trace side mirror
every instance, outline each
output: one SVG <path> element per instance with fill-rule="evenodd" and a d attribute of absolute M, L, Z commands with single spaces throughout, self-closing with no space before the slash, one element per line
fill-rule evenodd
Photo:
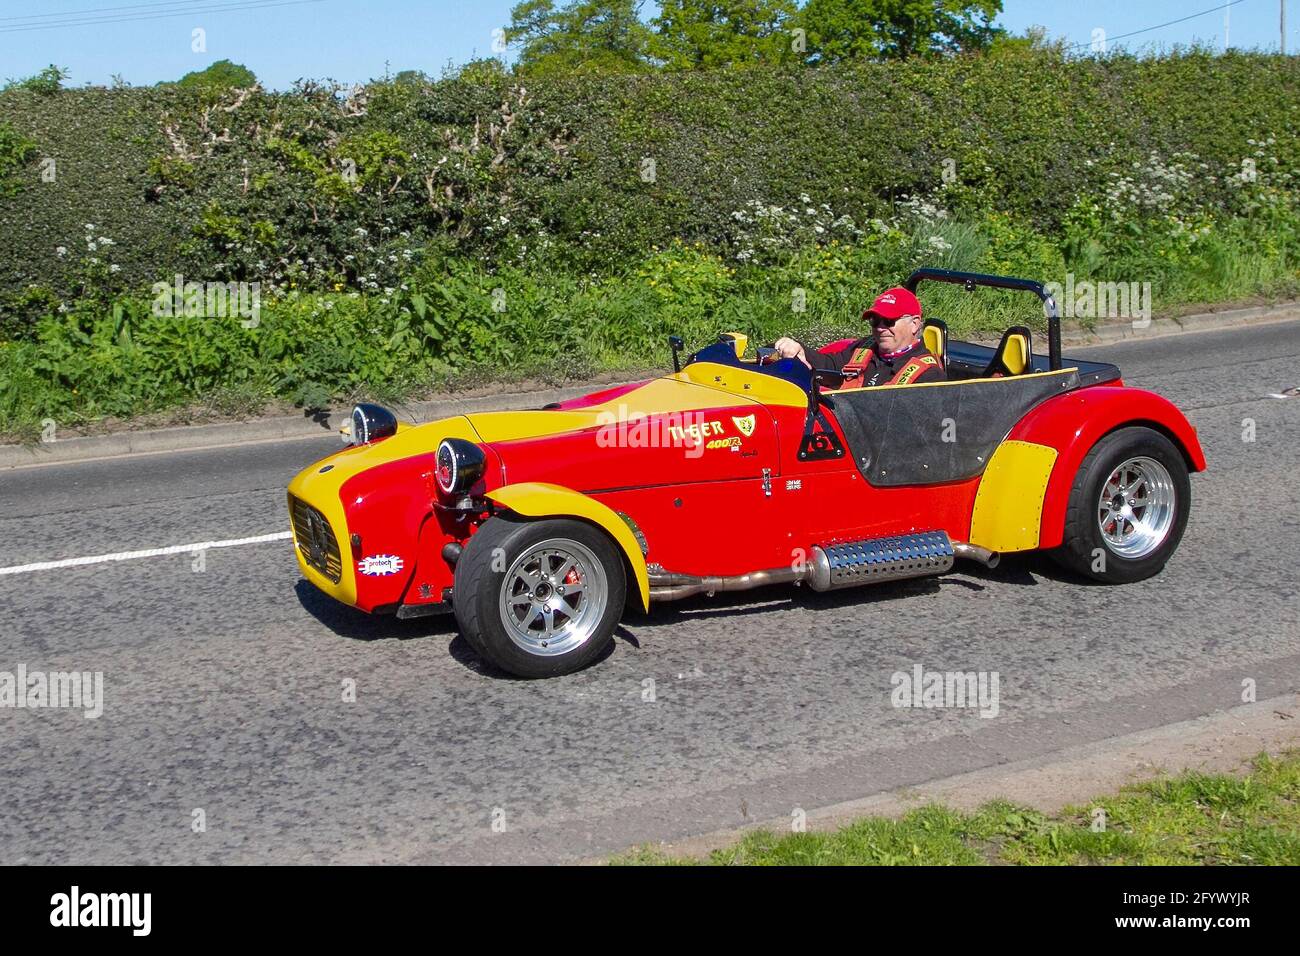
<path fill-rule="evenodd" d="M 679 373 L 681 369 L 680 366 L 679 354 L 684 348 L 684 340 L 678 336 L 674 335 L 669 337 L 668 341 L 672 354 L 674 373 Z"/>

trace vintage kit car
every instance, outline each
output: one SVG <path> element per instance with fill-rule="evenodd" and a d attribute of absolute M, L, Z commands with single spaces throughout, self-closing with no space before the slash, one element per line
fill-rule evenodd
<path fill-rule="evenodd" d="M 454 610 L 462 634 L 483 659 L 514 675 L 533 677 L 565 674 L 589 664 L 608 648 L 625 607 L 779 583 L 805 584 L 818 591 L 945 573 L 960 558 L 993 567 L 1003 553 L 1045 550 L 1079 574 L 1118 585 L 1160 572 L 1181 540 L 1190 508 L 1189 474 L 1206 467 L 1196 433 L 1179 410 L 1155 393 L 1125 386 L 1113 364 L 1062 359 L 1056 304 L 1042 283 L 924 268 L 907 279 L 909 291 L 925 280 L 1029 291 L 1039 296 L 1048 318 L 1048 355 L 1034 355 L 1030 328 L 1012 327 L 995 348 L 948 340 L 942 322 L 927 322 L 924 339 L 946 368 L 948 381 L 849 389 L 837 378 L 762 348 L 748 361 L 744 335 L 728 334 L 680 362 L 682 342 L 673 337 L 673 373 L 535 410 L 474 413 L 411 426 L 374 404 L 353 409 L 347 447 L 299 473 L 288 487 L 288 500 L 297 557 L 303 576 L 330 596 L 366 612 L 415 616 Z"/>

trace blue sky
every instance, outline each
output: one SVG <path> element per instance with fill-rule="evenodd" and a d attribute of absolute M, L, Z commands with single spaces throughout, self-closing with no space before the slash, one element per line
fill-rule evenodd
<path fill-rule="evenodd" d="M 492 54 L 493 30 L 507 23 L 512 0 L 185 0 L 0 0 L 0 79 L 27 76 L 54 62 L 71 70 L 70 84 L 107 84 L 116 73 L 131 84 L 143 85 L 173 79 L 224 57 L 246 64 L 270 87 L 285 88 L 299 78 L 332 79 L 352 83 L 413 67 L 435 75 L 445 66 Z M 1086 44 L 1097 27 L 1113 37 L 1214 7 L 1215 0 L 1005 0 L 1000 24 L 1017 34 L 1032 24 L 1045 26 L 1051 35 Z M 1242 0 L 1230 8 L 1229 39 L 1233 47 L 1277 50 L 1279 0 Z M 1225 11 L 1218 11 L 1120 42 L 1132 48 L 1200 41 L 1224 45 Z M 1300 0 L 1289 0 L 1287 49 L 1300 53 Z M 133 16 L 145 19 L 26 29 L 79 15 L 84 18 Z M 194 51 L 194 29 L 202 28 L 204 50 Z"/>

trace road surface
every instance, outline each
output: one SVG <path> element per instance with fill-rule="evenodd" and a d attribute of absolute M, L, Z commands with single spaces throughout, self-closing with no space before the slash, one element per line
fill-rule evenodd
<path fill-rule="evenodd" d="M 1074 580 L 1040 557 L 1010 557 L 994 572 L 964 563 L 951 576 L 820 595 L 791 587 L 692 600 L 625 619 L 612 654 L 585 672 L 550 681 L 521 682 L 484 670 L 448 619 L 372 619 L 331 602 L 299 578 L 288 540 L 279 539 L 190 552 L 188 546 L 285 532 L 284 484 L 298 469 L 338 446 L 330 438 L 0 471 L 0 568 L 181 545 L 176 554 L 0 574 L 0 670 L 103 672 L 103 714 L 91 720 L 75 709 L 0 709 L 0 863 L 539 862 L 575 860 L 815 808 L 1211 713 L 1241 703 L 1245 680 L 1260 699 L 1300 690 L 1299 507 L 1300 400 L 1265 397 L 1300 382 L 1300 323 L 1290 322 L 1136 341 L 1081 352 L 1120 363 L 1127 383 L 1155 388 L 1182 407 L 1201 434 L 1211 468 L 1192 480 L 1194 508 L 1182 547 L 1160 577 L 1113 589 Z M 891 674 L 924 669 L 998 672 L 999 713 L 892 707 Z"/>

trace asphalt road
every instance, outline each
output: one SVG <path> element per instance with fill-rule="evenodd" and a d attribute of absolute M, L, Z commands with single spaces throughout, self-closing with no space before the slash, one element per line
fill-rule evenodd
<path fill-rule="evenodd" d="M 1194 508 L 1181 550 L 1159 578 L 1119 589 L 1084 584 L 1036 556 L 1009 558 L 992 573 L 967 564 L 947 577 L 823 595 L 786 587 L 671 605 L 625 620 L 613 654 L 580 675 L 528 683 L 485 672 L 447 619 L 371 619 L 335 604 L 301 581 L 287 540 L 147 558 L 0 575 L 0 671 L 102 671 L 103 714 L 91 720 L 75 709 L 0 709 L 0 863 L 537 862 L 577 859 L 792 813 L 1190 718 L 1239 704 L 1248 678 L 1260 699 L 1300 690 L 1299 504 L 1300 400 L 1264 397 L 1300 382 L 1300 322 L 1163 337 L 1084 351 L 1120 363 L 1129 384 L 1152 387 L 1178 403 L 1201 433 L 1211 470 L 1193 478 Z M 284 485 L 296 470 L 335 447 L 331 439 L 0 471 L 0 567 L 285 531 Z M 1000 696 L 996 718 L 961 709 L 904 709 L 891 706 L 891 675 L 919 664 L 929 670 L 998 671 Z"/>

